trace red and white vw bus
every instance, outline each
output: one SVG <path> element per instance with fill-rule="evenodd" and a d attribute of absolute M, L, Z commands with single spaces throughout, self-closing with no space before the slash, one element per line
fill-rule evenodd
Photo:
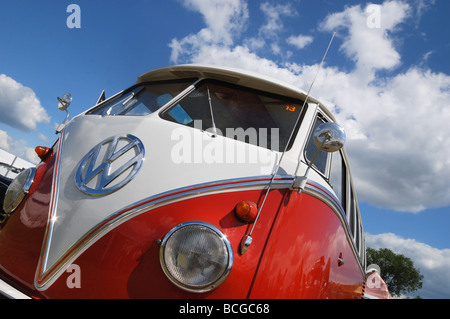
<path fill-rule="evenodd" d="M 140 76 L 135 85 L 97 104 L 59 127 L 59 137 L 51 148 L 35 148 L 42 160 L 35 168 L 27 169 L 14 179 L 6 191 L 0 228 L 0 293 L 12 298 L 332 298 L 359 298 L 363 297 L 365 278 L 365 247 L 363 230 L 348 159 L 343 144 L 345 134 L 325 106 L 295 87 L 258 74 L 217 66 L 181 65 L 154 70 Z M 60 99 L 60 109 L 66 109 L 71 97 L 67 95 Z"/>

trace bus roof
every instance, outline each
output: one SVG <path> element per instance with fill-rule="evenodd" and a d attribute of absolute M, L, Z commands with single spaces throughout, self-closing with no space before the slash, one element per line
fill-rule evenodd
<path fill-rule="evenodd" d="M 214 79 L 236 84 L 246 87 L 260 90 L 296 99 L 305 100 L 307 93 L 292 85 L 283 81 L 261 74 L 240 69 L 208 65 L 190 64 L 178 65 L 161 68 L 150 71 L 138 77 L 137 83 L 166 80 L 170 80 L 192 78 L 203 78 Z M 334 117 L 328 109 L 319 101 L 313 97 L 309 96 L 307 101 L 318 104 L 322 111 L 334 121 Z"/>

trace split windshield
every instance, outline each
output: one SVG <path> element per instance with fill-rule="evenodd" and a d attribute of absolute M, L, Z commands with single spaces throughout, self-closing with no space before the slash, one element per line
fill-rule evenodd
<path fill-rule="evenodd" d="M 290 100 L 283 97 L 220 82 L 211 80 L 202 82 L 182 99 L 174 102 L 169 108 L 160 113 L 161 118 L 173 122 L 262 147 L 278 151 L 284 151 L 290 136 L 302 107 L 303 102 L 298 100 Z M 100 105 L 86 113 L 107 116 L 142 116 L 154 113 L 195 82 L 194 80 L 159 83 L 150 83 L 136 86 L 125 92 L 109 102 Z"/>

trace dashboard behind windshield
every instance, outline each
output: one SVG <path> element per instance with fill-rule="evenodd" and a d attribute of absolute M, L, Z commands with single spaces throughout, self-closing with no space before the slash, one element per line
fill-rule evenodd
<path fill-rule="evenodd" d="M 302 101 L 294 100 L 260 91 L 253 90 L 213 80 L 204 80 L 196 86 L 196 89 L 168 109 L 162 111 L 160 115 L 163 119 L 205 131 L 216 133 L 220 135 L 258 146 L 281 152 L 287 145 L 297 119 L 302 109 Z"/>

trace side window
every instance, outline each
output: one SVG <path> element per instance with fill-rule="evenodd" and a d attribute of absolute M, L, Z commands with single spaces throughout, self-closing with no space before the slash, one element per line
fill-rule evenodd
<path fill-rule="evenodd" d="M 356 223 L 356 241 L 355 240 L 356 247 L 359 253 L 361 246 L 361 225 L 359 216 L 357 214 Z"/>
<path fill-rule="evenodd" d="M 355 224 L 356 220 L 356 216 L 357 212 L 356 209 L 355 200 L 353 192 L 353 190 L 351 190 L 350 195 L 350 210 L 348 214 L 349 216 L 349 225 L 351 233 L 352 236 L 355 237 L 356 229 Z"/>
<path fill-rule="evenodd" d="M 332 153 L 331 162 L 330 174 L 329 181 L 338 198 L 339 199 L 344 210 L 346 209 L 346 174 L 345 165 L 340 151 L 335 151 L 337 152 Z"/>
<path fill-rule="evenodd" d="M 360 259 L 362 260 L 363 266 L 365 263 L 365 257 L 366 259 L 365 252 L 365 240 L 364 231 L 361 223 L 360 228 L 361 243 L 360 250 Z"/>
<path fill-rule="evenodd" d="M 328 154 L 327 152 L 321 151 L 317 157 L 313 165 L 314 166 L 321 172 L 325 174 L 327 162 Z M 313 134 L 311 132 L 311 134 L 307 143 L 305 152 L 305 156 L 308 162 L 310 162 L 313 158 L 318 148 L 314 142 L 313 138 Z M 314 125 L 312 132 L 317 128 L 320 124 L 325 123 L 321 119 L 317 118 Z"/>
<path fill-rule="evenodd" d="M 361 220 L 358 210 L 357 204 L 353 189 L 350 186 L 349 193 L 349 209 L 347 214 L 348 222 L 350 233 L 354 241 L 355 246 L 359 254 L 360 260 L 364 266 L 366 261 L 365 240 L 364 231 Z"/>

